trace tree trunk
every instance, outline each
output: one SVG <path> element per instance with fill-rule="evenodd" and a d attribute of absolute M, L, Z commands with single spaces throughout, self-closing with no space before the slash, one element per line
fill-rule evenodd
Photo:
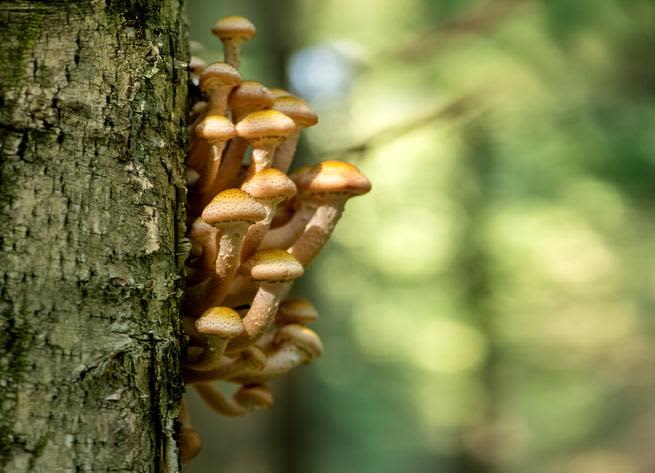
<path fill-rule="evenodd" d="M 182 170 L 187 79 L 187 52 L 183 0 L 135 0 L 39 1 L 15 0 L 0 3 L 0 239 L 0 472 L 170 472 L 179 471 L 176 438 L 178 405 L 181 394 L 179 301 L 181 290 L 184 185 Z"/>

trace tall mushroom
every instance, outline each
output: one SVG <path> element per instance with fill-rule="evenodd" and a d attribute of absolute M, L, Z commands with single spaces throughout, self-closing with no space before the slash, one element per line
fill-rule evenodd
<path fill-rule="evenodd" d="M 241 259 L 245 261 L 254 254 L 265 235 L 269 227 L 278 204 L 292 197 L 296 194 L 296 187 L 293 181 L 282 172 L 272 167 L 256 173 L 248 179 L 242 184 L 241 189 L 245 191 L 263 205 L 266 210 L 266 217 L 249 228 L 243 243 Z"/>
<path fill-rule="evenodd" d="M 272 109 L 282 112 L 293 120 L 296 126 L 294 131 L 289 134 L 285 140 L 278 147 L 275 153 L 274 162 L 273 166 L 283 172 L 287 172 L 293 159 L 297 146 L 301 131 L 305 128 L 313 126 L 318 123 L 318 117 L 304 100 L 289 95 L 276 98 Z"/>
<path fill-rule="evenodd" d="M 304 229 L 303 233 L 288 250 L 305 268 L 310 264 L 325 244 L 330 236 L 343 211 L 346 202 L 349 198 L 367 193 L 371 188 L 370 181 L 353 165 L 339 161 L 325 161 L 320 163 L 299 179 L 298 186 L 308 192 L 314 193 L 314 199 L 318 199 L 319 205 Z"/>
<path fill-rule="evenodd" d="M 255 36 L 256 32 L 255 26 L 246 18 L 239 16 L 228 16 L 218 20 L 212 28 L 212 33 L 220 39 L 223 44 L 224 50 L 224 61 L 229 64 L 238 69 L 240 65 L 240 49 L 243 44 Z"/>
<path fill-rule="evenodd" d="M 254 256 L 244 263 L 242 271 L 249 271 L 252 279 L 257 284 L 258 288 L 252 303 L 243 320 L 245 334 L 234 339 L 226 349 L 227 354 L 238 351 L 258 340 L 273 323 L 280 301 L 286 296 L 294 280 L 303 275 L 303 267 L 296 259 L 286 252 L 279 250 L 264 250 L 256 252 Z"/>
<path fill-rule="evenodd" d="M 208 114 L 226 115 L 229 95 L 232 90 L 241 83 L 241 77 L 236 69 L 228 63 L 216 62 L 207 66 L 201 73 L 199 79 L 199 85 L 202 92 L 208 95 Z"/>
<path fill-rule="evenodd" d="M 190 189 L 189 201 L 190 205 L 190 210 L 193 216 L 198 215 L 215 194 L 212 187 L 216 178 L 221 162 L 222 153 L 226 142 L 235 136 L 235 127 L 231 120 L 222 115 L 208 115 L 195 127 L 195 133 L 197 137 L 207 142 L 209 146 L 210 155 L 200 173 L 200 177 Z"/>
<path fill-rule="evenodd" d="M 229 105 L 232 112 L 232 120 L 237 123 L 250 113 L 263 110 L 269 108 L 273 105 L 274 98 L 270 91 L 260 83 L 255 81 L 242 81 L 240 85 L 233 90 L 229 98 Z M 235 137 L 227 147 L 220 171 L 212 188 L 216 193 L 228 188 L 234 187 L 238 187 L 237 180 L 248 144 L 247 140 L 241 137 Z"/>
<path fill-rule="evenodd" d="M 217 248 L 216 243 L 217 232 L 216 228 L 210 225 L 199 217 L 194 220 L 189 231 L 189 236 L 192 245 L 190 259 L 187 270 L 187 285 L 192 286 L 201 282 L 211 276 L 215 265 Z"/>
<path fill-rule="evenodd" d="M 214 306 L 219 306 L 231 283 L 240 261 L 241 244 L 249 226 L 265 217 L 267 212 L 262 205 L 245 192 L 239 189 L 228 189 L 218 194 L 202 212 L 202 219 L 207 223 L 217 228 L 219 233 L 217 249 L 217 255 L 214 272 L 208 279 L 197 285 L 189 288 L 185 304 L 185 311 L 191 315 L 198 315 L 208 308 Z"/>
<path fill-rule="evenodd" d="M 247 140 L 253 146 L 253 151 L 251 159 L 251 163 L 248 174 L 250 176 L 271 166 L 273 162 L 274 153 L 277 147 L 295 128 L 294 121 L 282 113 L 274 110 L 265 110 L 251 113 L 237 123 L 236 129 L 239 136 Z"/>

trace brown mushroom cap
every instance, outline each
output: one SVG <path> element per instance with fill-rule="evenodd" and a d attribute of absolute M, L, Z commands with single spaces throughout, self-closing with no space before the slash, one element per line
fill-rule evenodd
<path fill-rule="evenodd" d="M 241 81 L 241 76 L 235 67 L 223 62 L 216 62 L 207 66 L 200 75 L 199 80 L 200 89 L 204 92 L 216 87 L 225 86 L 237 87 Z"/>
<path fill-rule="evenodd" d="M 237 312 L 227 307 L 212 307 L 204 312 L 195 322 L 195 327 L 198 332 L 207 335 L 213 335 L 219 337 L 232 339 L 244 333 L 244 326 L 241 318 Z"/>
<path fill-rule="evenodd" d="M 274 168 L 268 168 L 256 173 L 243 183 L 241 189 L 249 194 L 256 199 L 278 199 L 283 200 L 291 198 L 296 195 L 296 186 L 292 180 L 282 172 Z"/>
<path fill-rule="evenodd" d="M 288 324 L 278 329 L 275 339 L 275 344 L 280 345 L 288 342 L 296 346 L 308 354 L 312 358 L 317 358 L 322 354 L 324 349 L 320 337 L 312 330 L 299 324 Z"/>
<path fill-rule="evenodd" d="M 196 56 L 192 55 L 188 66 L 189 69 L 192 74 L 198 75 L 207 67 L 207 63 L 202 59 Z"/>
<path fill-rule="evenodd" d="M 365 175 L 361 173 L 357 167 L 351 164 L 344 162 L 327 160 L 316 165 L 311 169 L 302 173 L 294 180 L 298 188 L 299 192 L 317 194 L 346 194 L 354 196 L 364 194 L 370 191 L 371 187 L 371 183 Z"/>
<path fill-rule="evenodd" d="M 259 109 L 270 108 L 274 103 L 275 98 L 274 97 L 270 90 L 260 83 L 255 81 L 246 80 L 241 82 L 239 86 L 234 89 L 231 94 L 229 100 L 230 105 L 233 109 L 236 108 L 250 107 Z"/>
<path fill-rule="evenodd" d="M 218 20 L 212 28 L 211 32 L 222 40 L 231 39 L 235 39 L 248 40 L 255 36 L 256 32 L 255 26 L 247 19 L 241 16 L 227 16 Z"/>
<path fill-rule="evenodd" d="M 276 322 L 283 324 L 297 324 L 304 325 L 315 321 L 319 315 L 315 307 L 306 298 L 298 298 L 294 299 L 287 299 L 280 304 L 276 317 Z"/>
<path fill-rule="evenodd" d="M 234 137 L 236 132 L 234 124 L 227 117 L 220 115 L 207 115 L 195 128 L 195 133 L 197 137 L 202 138 L 208 141 L 221 141 L 225 142 Z"/>
<path fill-rule="evenodd" d="M 293 120 L 298 127 L 306 128 L 314 125 L 318 123 L 318 117 L 305 101 L 295 96 L 288 95 L 276 98 L 273 104 L 273 109 L 282 112 Z"/>
<path fill-rule="evenodd" d="M 263 139 L 277 139 L 281 141 L 295 129 L 295 123 L 289 117 L 278 111 L 272 110 L 255 111 L 249 114 L 236 125 L 237 134 L 247 140 L 252 141 L 257 141 Z"/>
<path fill-rule="evenodd" d="M 182 427 L 180 441 L 180 457 L 182 463 L 187 463 L 197 456 L 203 446 L 199 434 L 189 427 Z"/>
<path fill-rule="evenodd" d="M 263 409 L 270 408 L 273 404 L 273 396 L 270 390 L 265 385 L 252 385 L 248 386 L 242 386 L 234 395 L 234 400 L 239 404 L 249 409 Z"/>
<path fill-rule="evenodd" d="M 256 200 L 247 193 L 239 189 L 228 189 L 215 196 L 211 202 L 205 208 L 202 213 L 202 219 L 207 223 L 211 225 L 227 222 L 240 221 L 255 222 L 264 219 L 266 215 L 266 209 Z"/>
<path fill-rule="evenodd" d="M 250 272 L 250 276 L 256 281 L 261 282 L 279 282 L 290 281 L 298 278 L 303 275 L 304 271 L 303 266 L 292 256 L 284 250 L 274 249 L 257 251 L 243 266 L 243 269 Z"/>

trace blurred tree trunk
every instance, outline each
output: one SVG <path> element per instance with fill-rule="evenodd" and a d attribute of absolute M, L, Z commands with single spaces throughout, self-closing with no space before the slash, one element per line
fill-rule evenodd
<path fill-rule="evenodd" d="M 184 234 L 182 165 L 187 50 L 183 0 L 32 1 L 18 0 L 0 3 L 0 187 L 0 472 L 29 472 L 90 471 L 174 472 L 179 470 L 175 437 L 177 410 L 182 387 L 179 371 L 180 347 L 178 308 L 181 285 L 180 241 Z"/>

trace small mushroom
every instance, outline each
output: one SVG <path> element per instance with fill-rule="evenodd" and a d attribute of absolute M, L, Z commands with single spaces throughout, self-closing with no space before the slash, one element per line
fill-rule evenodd
<path fill-rule="evenodd" d="M 212 28 L 212 33 L 220 39 L 223 44 L 224 50 L 224 58 L 225 62 L 238 69 L 240 65 L 240 49 L 243 44 L 255 36 L 256 32 L 255 26 L 246 18 L 239 16 L 228 16 L 218 20 Z"/>
<path fill-rule="evenodd" d="M 204 119 L 196 126 L 195 131 L 196 136 L 209 144 L 210 155 L 200 173 L 200 177 L 191 189 L 189 200 L 191 207 L 191 211 L 199 214 L 202 209 L 211 199 L 215 194 L 212 187 L 217 175 L 221 161 L 222 152 L 226 142 L 235 136 L 235 128 L 231 120 L 221 115 L 206 115 Z"/>
<path fill-rule="evenodd" d="M 204 60 L 196 56 L 192 55 L 188 67 L 191 78 L 193 84 L 197 86 L 199 82 L 199 77 L 203 70 L 206 68 L 207 64 Z"/>
<path fill-rule="evenodd" d="M 229 95 L 232 90 L 241 83 L 241 78 L 237 70 L 232 66 L 225 63 L 217 62 L 211 64 L 204 69 L 200 75 L 199 81 L 199 85 L 202 92 L 208 95 L 208 114 L 226 115 Z"/>
<path fill-rule="evenodd" d="M 256 251 L 269 228 L 271 222 L 279 203 L 291 198 L 296 194 L 296 187 L 293 181 L 282 172 L 272 167 L 256 173 L 248 179 L 242 184 L 241 189 L 245 191 L 263 205 L 266 210 L 266 217 L 249 228 L 243 243 L 241 259 L 244 261 L 251 257 Z"/>
<path fill-rule="evenodd" d="M 207 347 L 204 352 L 204 356 L 199 360 L 188 364 L 189 368 L 199 371 L 211 370 L 216 367 L 224 352 L 229 341 L 244 333 L 244 325 L 238 313 L 232 309 L 225 307 L 212 307 L 206 311 L 195 321 L 195 330 L 206 337 Z"/>
<path fill-rule="evenodd" d="M 218 194 L 202 212 L 202 219 L 208 224 L 216 227 L 219 233 L 217 248 L 217 255 L 214 272 L 208 279 L 197 285 L 189 288 L 185 302 L 186 313 L 193 315 L 198 315 L 208 308 L 214 306 L 219 306 L 228 289 L 240 262 L 241 244 L 249 226 L 265 217 L 266 211 L 264 207 L 244 191 L 237 189 L 228 189 Z"/>
<path fill-rule="evenodd" d="M 238 122 L 236 129 L 239 136 L 245 139 L 252 145 L 253 149 L 249 171 L 250 176 L 265 169 L 271 167 L 276 147 L 295 129 L 294 121 L 282 113 L 274 110 L 265 110 L 248 114 L 245 118 Z"/>
<path fill-rule="evenodd" d="M 219 389 L 212 384 L 208 383 L 197 383 L 194 387 L 202 400 L 206 402 L 211 408 L 220 414 L 227 416 L 241 416 L 258 409 L 266 409 L 271 407 L 273 403 L 273 399 L 270 390 L 263 385 L 247 386 L 242 386 L 234 395 L 231 399 L 226 398 Z"/>
<path fill-rule="evenodd" d="M 248 311 L 243 319 L 245 334 L 234 339 L 228 346 L 226 352 L 232 353 L 252 344 L 258 340 L 268 329 L 274 321 L 279 303 L 287 294 L 294 280 L 303 275 L 303 267 L 290 254 L 281 250 L 264 250 L 258 252 L 251 258 L 243 264 L 242 271 L 249 271 L 251 277 L 258 286 L 257 292 Z"/>
<path fill-rule="evenodd" d="M 288 91 L 284 89 L 280 88 L 269 88 L 270 91 L 274 97 L 276 99 L 280 97 L 287 96 L 291 96 L 292 94 Z"/>
<path fill-rule="evenodd" d="M 257 371 L 247 371 L 226 380 L 241 384 L 256 384 L 266 382 L 284 375 L 293 369 L 320 356 L 323 351 L 323 346 L 319 336 L 309 328 L 294 323 L 278 328 L 274 343 L 275 348 L 267 356 L 266 366 L 262 369 Z"/>
<path fill-rule="evenodd" d="M 314 305 L 306 298 L 295 298 L 293 299 L 287 299 L 280 304 L 276 317 L 276 324 L 281 325 L 293 324 L 304 325 L 308 324 L 317 320 L 319 315 Z"/>
<path fill-rule="evenodd" d="M 293 120 L 296 126 L 294 131 L 290 133 L 287 137 L 278 147 L 275 153 L 274 162 L 273 166 L 283 172 L 287 172 L 293 159 L 297 146 L 301 131 L 305 128 L 313 126 L 318 123 L 318 118 L 306 102 L 294 96 L 285 96 L 275 99 L 272 109 L 282 112 Z"/>
<path fill-rule="evenodd" d="M 353 165 L 339 161 L 324 161 L 302 176 L 296 184 L 306 192 L 313 192 L 313 198 L 321 202 L 305 227 L 303 233 L 288 250 L 305 268 L 310 264 L 325 244 L 330 236 L 343 211 L 346 202 L 349 198 L 367 193 L 371 187 L 370 181 Z"/>

